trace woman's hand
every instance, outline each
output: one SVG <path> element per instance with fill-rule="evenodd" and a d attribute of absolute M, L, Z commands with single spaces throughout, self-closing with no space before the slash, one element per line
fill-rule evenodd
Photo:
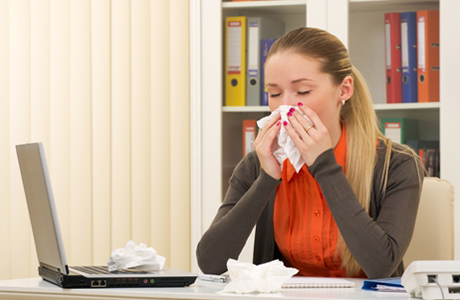
<path fill-rule="evenodd" d="M 269 175 L 274 178 L 279 180 L 281 177 L 281 166 L 273 155 L 277 135 L 279 133 L 281 126 L 279 113 L 277 116 L 272 118 L 266 123 L 264 127 L 260 129 L 258 134 L 254 143 L 254 148 L 257 154 L 263 170 Z"/>
<path fill-rule="evenodd" d="M 321 121 L 317 114 L 312 110 L 305 106 L 299 106 L 300 110 L 314 123 L 312 124 L 303 116 L 298 111 L 294 111 L 289 117 L 290 124 L 286 122 L 283 125 L 299 151 L 307 165 L 309 167 L 313 164 L 317 157 L 325 151 L 333 147 L 330 135 L 327 128 Z"/>

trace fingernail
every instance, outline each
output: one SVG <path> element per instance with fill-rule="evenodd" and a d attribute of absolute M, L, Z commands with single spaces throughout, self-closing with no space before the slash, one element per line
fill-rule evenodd
<path fill-rule="evenodd" d="M 288 124 L 287 121 L 283 121 L 283 125 L 286 126 Z"/>
<path fill-rule="evenodd" d="M 298 105 L 299 106 L 303 106 L 303 103 L 302 102 L 298 102 L 297 106 Z"/>
<path fill-rule="evenodd" d="M 275 125 L 280 126 L 281 122 L 279 122 Z"/>
<path fill-rule="evenodd" d="M 287 115 L 289 117 L 293 116 L 292 115 L 292 112 L 288 112 Z"/>
<path fill-rule="evenodd" d="M 295 109 L 294 108 L 290 108 L 290 110 L 289 110 L 291 113 L 295 111 Z"/>

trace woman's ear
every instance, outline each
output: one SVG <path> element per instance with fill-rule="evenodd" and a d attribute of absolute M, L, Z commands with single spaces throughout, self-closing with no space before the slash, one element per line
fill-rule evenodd
<path fill-rule="evenodd" d="M 340 86 L 340 101 L 346 101 L 352 97 L 354 91 L 353 78 L 350 76 L 346 76 L 343 80 Z"/>

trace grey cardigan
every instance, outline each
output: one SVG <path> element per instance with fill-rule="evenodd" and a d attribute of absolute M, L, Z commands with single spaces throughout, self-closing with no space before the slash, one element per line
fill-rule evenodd
<path fill-rule="evenodd" d="M 369 278 L 383 278 L 391 276 L 401 276 L 404 270 L 402 259 L 412 237 L 421 189 L 422 167 L 417 168 L 415 160 L 411 156 L 392 150 L 387 187 L 383 198 L 380 190 L 380 186 L 386 147 L 381 141 L 378 147 L 369 214 L 360 205 L 345 176 L 340 165 L 336 162 L 333 149 L 329 149 L 319 156 L 309 170 L 320 185 L 325 198 L 346 243 L 355 259 Z M 264 172 L 255 152 L 251 152 L 238 164 L 230 180 L 230 184 L 224 200 L 208 230 L 204 234 L 197 246 L 196 252 L 198 264 L 204 273 L 219 274 L 227 271 L 226 263 L 229 258 L 237 259 L 253 228 L 257 223 L 254 250 L 253 263 L 258 264 L 281 258 L 273 236 L 273 210 L 276 192 L 280 181 L 273 178 Z M 394 144 L 395 148 L 401 147 Z"/>

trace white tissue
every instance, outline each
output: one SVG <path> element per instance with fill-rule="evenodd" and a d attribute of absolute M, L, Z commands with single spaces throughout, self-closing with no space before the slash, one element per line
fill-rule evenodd
<path fill-rule="evenodd" d="M 145 244 L 141 243 L 138 245 L 131 240 L 130 239 L 124 248 L 115 249 L 112 254 L 108 261 L 108 268 L 109 272 L 120 270 L 133 269 L 140 269 L 149 271 L 153 271 L 162 270 L 164 266 L 166 258 L 159 255 L 157 253 L 152 247 L 147 247 Z"/>
<path fill-rule="evenodd" d="M 239 262 L 230 258 L 227 263 L 228 272 L 231 280 L 222 292 L 233 292 L 238 294 L 258 292 L 261 293 L 270 293 L 279 291 L 281 288 L 283 283 L 299 271 L 294 268 L 287 268 L 281 261 L 277 260 L 262 264 L 257 266 L 253 264 Z"/>
<path fill-rule="evenodd" d="M 299 171 L 305 163 L 300 153 L 296 147 L 294 143 L 288 134 L 283 125 L 281 125 L 281 128 L 277 136 L 277 140 L 278 146 L 273 153 L 274 156 L 282 167 L 283 161 L 288 158 L 298 174 Z M 286 121 L 290 124 L 287 114 L 291 108 L 294 108 L 310 122 L 310 124 L 313 124 L 309 118 L 303 114 L 299 107 L 287 105 L 281 105 L 268 116 L 261 119 L 257 121 L 258 128 L 263 128 L 270 119 L 274 116 L 281 114 L 281 122 Z"/>

